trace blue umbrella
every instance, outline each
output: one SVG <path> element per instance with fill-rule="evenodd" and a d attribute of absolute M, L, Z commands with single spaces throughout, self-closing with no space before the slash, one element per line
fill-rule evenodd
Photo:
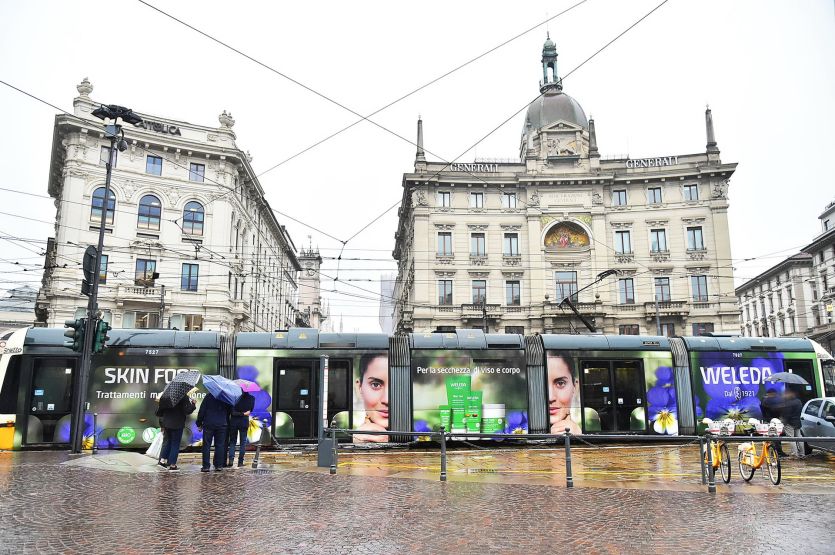
<path fill-rule="evenodd" d="M 242 394 L 242 390 L 241 386 L 222 376 L 218 375 L 203 375 L 203 382 L 209 394 L 221 401 L 234 406 L 240 398 Z"/>

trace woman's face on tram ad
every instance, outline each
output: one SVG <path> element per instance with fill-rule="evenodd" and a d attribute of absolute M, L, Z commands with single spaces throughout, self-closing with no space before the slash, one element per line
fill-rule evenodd
<path fill-rule="evenodd" d="M 551 433 L 564 433 L 567 427 L 571 432 L 577 434 L 581 433 L 580 427 L 571 418 L 570 410 L 575 396 L 577 381 L 566 357 L 559 355 L 549 356 L 547 360 L 548 364 L 549 421 L 551 428 Z"/>
<path fill-rule="evenodd" d="M 366 413 L 366 422 L 373 424 L 384 430 L 388 429 L 389 421 L 388 376 L 388 358 L 384 355 L 379 355 L 372 358 L 365 368 L 361 368 L 360 377 L 356 385 L 363 402 L 363 406 Z"/>

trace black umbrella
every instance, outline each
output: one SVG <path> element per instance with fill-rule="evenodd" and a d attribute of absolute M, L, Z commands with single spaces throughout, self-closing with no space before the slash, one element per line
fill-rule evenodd
<path fill-rule="evenodd" d="M 175 406 L 187 395 L 190 390 L 196 386 L 200 379 L 201 373 L 195 369 L 177 374 L 167 385 L 159 397 L 160 408 L 170 408 Z"/>
<path fill-rule="evenodd" d="M 771 375 L 764 381 L 775 383 L 798 384 L 804 385 L 809 383 L 804 378 L 796 374 L 788 372 L 780 372 Z"/>

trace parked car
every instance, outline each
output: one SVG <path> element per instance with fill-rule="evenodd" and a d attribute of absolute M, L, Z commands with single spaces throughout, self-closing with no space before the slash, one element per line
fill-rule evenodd
<path fill-rule="evenodd" d="M 801 417 L 802 424 L 801 429 L 801 435 L 808 437 L 831 437 L 835 438 L 835 397 L 824 397 L 809 400 L 805 405 L 802 412 Z M 811 448 L 819 449 L 835 453 L 835 442 L 806 442 L 806 451 L 811 453 Z"/>

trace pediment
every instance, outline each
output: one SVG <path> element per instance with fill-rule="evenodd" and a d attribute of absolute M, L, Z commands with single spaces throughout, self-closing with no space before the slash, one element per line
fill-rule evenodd
<path fill-rule="evenodd" d="M 583 127 L 575 123 L 570 122 L 565 120 L 557 120 L 540 129 L 541 132 L 565 132 L 584 131 Z"/>

